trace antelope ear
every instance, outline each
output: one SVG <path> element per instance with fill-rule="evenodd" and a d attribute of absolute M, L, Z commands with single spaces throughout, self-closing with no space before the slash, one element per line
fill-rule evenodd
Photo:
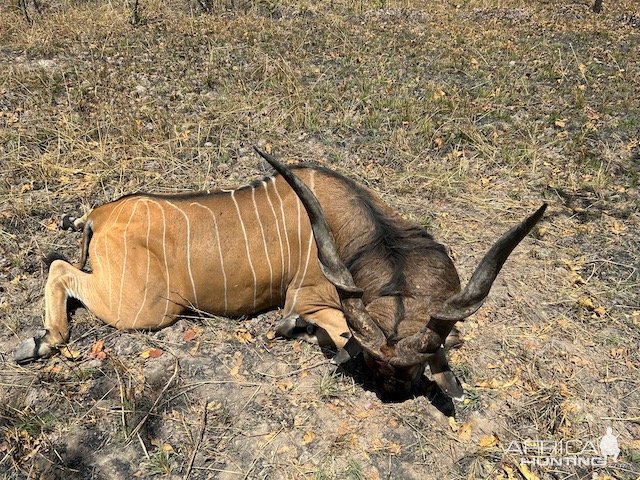
<path fill-rule="evenodd" d="M 438 351 L 431 356 L 428 361 L 432 376 L 435 381 L 444 393 L 456 401 L 460 401 L 464 400 L 464 391 L 460 383 L 451 370 L 448 364 L 445 354 L 445 347 L 440 347 Z"/>

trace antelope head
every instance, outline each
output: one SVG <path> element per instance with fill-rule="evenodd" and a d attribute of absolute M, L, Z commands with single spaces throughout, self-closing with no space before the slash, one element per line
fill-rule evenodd
<path fill-rule="evenodd" d="M 361 349 L 368 367 L 374 372 L 383 390 L 391 396 L 407 396 L 423 374 L 427 365 L 433 378 L 442 391 L 455 400 L 461 400 L 464 394 L 461 384 L 452 371 L 446 358 L 445 341 L 455 324 L 476 312 L 484 302 L 497 275 L 511 252 L 541 218 L 547 205 L 543 204 L 537 211 L 499 238 L 482 259 L 465 288 L 446 299 L 428 318 L 421 319 L 421 327 L 415 332 L 403 338 L 388 338 L 367 310 L 362 299 L 363 291 L 356 286 L 351 274 L 340 257 L 330 229 L 325 219 L 321 206 L 313 192 L 289 169 L 274 158 L 256 148 L 257 152 L 287 181 L 300 199 L 308 214 L 318 249 L 319 266 L 325 276 L 336 288 L 339 295 L 343 312 L 352 336 L 342 352 L 337 355 L 339 363 Z"/>

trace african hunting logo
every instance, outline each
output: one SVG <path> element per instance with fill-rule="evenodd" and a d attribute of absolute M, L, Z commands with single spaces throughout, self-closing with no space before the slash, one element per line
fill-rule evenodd
<path fill-rule="evenodd" d="M 526 440 L 522 442 L 512 441 L 503 453 L 519 456 L 520 464 L 543 467 L 564 466 L 582 466 L 603 467 L 612 462 L 616 462 L 620 453 L 617 435 L 614 435 L 611 427 L 607 427 L 606 433 L 600 440 L 596 448 L 596 441 L 575 439 L 549 440 Z"/>

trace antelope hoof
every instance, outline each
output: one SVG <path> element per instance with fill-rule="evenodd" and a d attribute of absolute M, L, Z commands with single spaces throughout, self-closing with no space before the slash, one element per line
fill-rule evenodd
<path fill-rule="evenodd" d="M 290 315 L 277 322 L 276 327 L 276 334 L 285 338 L 292 338 L 301 333 L 305 333 L 312 336 L 315 332 L 315 326 L 307 322 L 298 315 Z"/>
<path fill-rule="evenodd" d="M 70 231 L 76 230 L 75 224 L 76 218 L 69 215 L 64 215 L 61 220 L 59 226 L 62 230 L 72 230 Z"/>
<path fill-rule="evenodd" d="M 343 348 L 339 349 L 336 355 L 331 359 L 331 363 L 335 365 L 340 365 L 354 358 L 361 353 L 361 348 L 353 336 L 351 336 L 346 343 Z"/>
<path fill-rule="evenodd" d="M 20 364 L 26 364 L 41 358 L 49 356 L 53 353 L 53 348 L 43 342 L 43 337 L 32 337 L 20 343 L 14 351 L 14 360 Z"/>
<path fill-rule="evenodd" d="M 331 358 L 330 362 L 334 365 L 341 365 L 345 363 L 350 360 L 351 360 L 351 355 L 344 349 L 339 349 L 336 355 Z"/>

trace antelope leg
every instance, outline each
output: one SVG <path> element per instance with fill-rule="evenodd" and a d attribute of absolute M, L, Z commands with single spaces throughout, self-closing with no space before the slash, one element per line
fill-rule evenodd
<path fill-rule="evenodd" d="M 298 338 L 311 343 L 337 350 L 336 355 L 330 360 L 333 364 L 340 365 L 357 356 L 361 351 L 361 347 L 349 331 L 343 314 L 340 310 L 333 308 L 325 308 L 304 316 L 293 314 L 282 319 L 276 326 L 276 332 L 280 335 L 287 338 Z"/>
<path fill-rule="evenodd" d="M 14 351 L 14 360 L 19 363 L 25 363 L 52 355 L 58 347 L 66 343 L 69 337 L 67 304 L 70 288 L 70 275 L 69 270 L 76 270 L 71 265 L 62 260 L 55 260 L 50 266 L 45 291 L 45 303 L 46 307 L 45 318 L 45 333 L 23 341 Z"/>
<path fill-rule="evenodd" d="M 276 323 L 276 334 L 285 338 L 293 338 L 302 333 L 302 334 L 313 335 L 315 331 L 315 326 L 304 320 L 300 315 L 293 314 L 283 318 Z"/>

